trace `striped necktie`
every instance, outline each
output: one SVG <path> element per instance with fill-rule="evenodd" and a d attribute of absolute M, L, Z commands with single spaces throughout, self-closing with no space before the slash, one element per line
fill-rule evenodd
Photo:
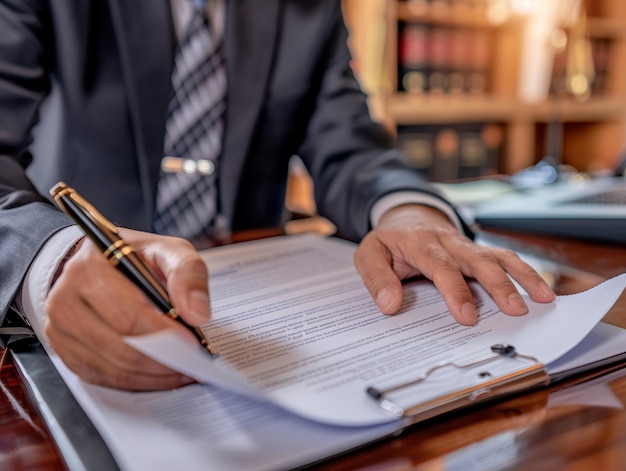
<path fill-rule="evenodd" d="M 218 214 L 218 190 L 217 186 L 218 160 L 221 153 L 226 90 L 227 86 L 222 38 L 217 38 L 210 29 L 205 9 L 200 9 L 193 3 L 191 17 L 178 46 L 172 75 L 173 93 L 168 112 L 164 145 L 164 155 L 187 159 L 210 161 L 209 167 L 213 170 L 210 175 L 175 173 L 161 173 L 158 190 L 153 228 L 155 232 L 195 240 L 211 234 Z"/>

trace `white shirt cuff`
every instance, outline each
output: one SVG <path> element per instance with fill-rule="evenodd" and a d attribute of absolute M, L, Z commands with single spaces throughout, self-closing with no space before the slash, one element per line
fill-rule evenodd
<path fill-rule="evenodd" d="M 439 210 L 444 213 L 457 228 L 459 231 L 463 232 L 463 228 L 459 219 L 452 207 L 447 204 L 438 198 L 427 194 L 411 191 L 403 191 L 389 194 L 379 199 L 372 208 L 370 214 L 370 220 L 372 227 L 376 227 L 384 214 L 391 209 L 406 204 L 417 204 L 429 206 Z"/>
<path fill-rule="evenodd" d="M 45 302 L 52 282 L 52 278 L 69 250 L 75 244 L 84 236 L 84 232 L 77 226 L 70 226 L 55 233 L 45 244 L 32 263 L 24 279 L 18 299 L 22 313 L 28 320 L 40 341 L 48 348 L 49 345 L 43 331 L 46 321 Z"/>

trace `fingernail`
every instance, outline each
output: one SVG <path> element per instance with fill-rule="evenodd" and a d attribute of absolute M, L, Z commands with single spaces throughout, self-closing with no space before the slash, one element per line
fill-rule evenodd
<path fill-rule="evenodd" d="M 461 312 L 462 322 L 465 324 L 475 324 L 477 321 L 477 315 L 475 306 L 471 303 L 464 303 L 461 308 Z"/>
<path fill-rule="evenodd" d="M 376 297 L 376 303 L 381 311 L 384 313 L 390 313 L 393 306 L 394 300 L 395 302 L 395 297 L 391 291 L 387 288 L 382 288 L 378 293 Z"/>
<path fill-rule="evenodd" d="M 517 293 L 514 293 L 508 296 L 507 301 L 509 305 L 516 313 L 523 314 L 527 313 L 528 309 L 526 305 L 521 296 Z"/>
<path fill-rule="evenodd" d="M 189 295 L 189 310 L 188 314 L 191 319 L 187 319 L 191 322 L 194 322 L 199 325 L 202 325 L 210 320 L 210 309 L 209 300 L 206 292 L 200 291 L 191 291 Z"/>

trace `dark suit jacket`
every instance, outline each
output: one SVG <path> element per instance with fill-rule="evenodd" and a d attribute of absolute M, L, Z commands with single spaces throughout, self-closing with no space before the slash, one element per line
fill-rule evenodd
<path fill-rule="evenodd" d="M 143 230 L 150 229 L 161 160 L 175 41 L 169 0 L 6 0 L 0 7 L 0 320 L 36 252 L 49 236 L 69 222 L 41 195 L 60 179 L 74 187 L 117 224 Z M 228 0 L 225 36 L 228 88 L 226 126 L 220 175 L 222 210 L 233 229 L 278 225 L 281 221 L 288 161 L 293 154 L 299 154 L 313 176 L 318 211 L 336 224 L 342 236 L 360 239 L 369 229 L 369 209 L 382 195 L 399 190 L 431 191 L 391 147 L 390 137 L 368 117 L 366 102 L 350 70 L 345 28 L 340 13 L 340 0 Z M 41 124 L 37 129 L 34 147 L 32 131 L 41 116 Z M 52 105 L 41 106 L 52 90 Z M 27 178 L 24 170 L 34 156 Z"/>

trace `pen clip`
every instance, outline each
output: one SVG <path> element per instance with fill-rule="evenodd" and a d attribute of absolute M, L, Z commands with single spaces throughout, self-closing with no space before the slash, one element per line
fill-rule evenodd
<path fill-rule="evenodd" d="M 62 209 L 66 210 L 61 197 L 65 196 L 69 198 L 85 212 L 83 213 L 95 223 L 117 235 L 118 231 L 117 227 L 114 225 L 107 219 L 92 205 L 78 194 L 73 188 L 69 187 L 63 182 L 58 182 L 50 191 L 50 193 Z"/>

